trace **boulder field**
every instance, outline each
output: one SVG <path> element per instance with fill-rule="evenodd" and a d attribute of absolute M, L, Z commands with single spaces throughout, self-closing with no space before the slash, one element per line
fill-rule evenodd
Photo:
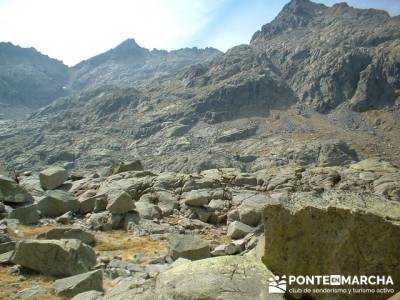
<path fill-rule="evenodd" d="M 385 161 L 370 159 L 339 166 L 314 166 L 306 169 L 296 164 L 280 166 L 248 174 L 234 168 L 212 169 L 193 174 L 185 174 L 168 172 L 157 174 L 140 168 L 140 163 L 121 163 L 119 171 L 105 175 L 83 171 L 79 177 L 70 176 L 55 190 L 46 190 L 41 187 L 40 176 L 34 173 L 21 176 L 21 183 L 13 185 L 10 178 L 5 180 L 14 188 L 1 190 L 10 198 L 3 198 L 0 225 L 0 265 L 17 274 L 25 274 L 29 283 L 29 273 L 40 273 L 54 281 L 53 288 L 33 285 L 21 295 L 45 295 L 79 299 L 282 299 L 283 295 L 270 293 L 269 283 L 278 276 L 347 275 L 390 275 L 393 281 L 390 285 L 374 285 L 373 288 L 388 288 L 384 293 L 345 295 L 298 291 L 303 285 L 293 282 L 285 292 L 295 298 L 308 297 L 315 299 L 387 299 L 400 289 L 399 257 L 400 241 L 400 170 Z M 12 193 L 28 195 L 19 202 L 13 202 Z M 129 250 L 129 243 L 136 243 L 141 250 Z M 143 238 L 148 239 L 152 246 L 139 245 Z M 39 230 L 37 235 L 23 236 L 28 231 Z M 134 170 L 123 171 L 126 166 L 133 166 Z M 121 237 L 110 241 L 115 234 Z M 105 242 L 102 237 L 105 233 L 108 238 Z M 318 284 L 309 288 L 320 288 Z"/>

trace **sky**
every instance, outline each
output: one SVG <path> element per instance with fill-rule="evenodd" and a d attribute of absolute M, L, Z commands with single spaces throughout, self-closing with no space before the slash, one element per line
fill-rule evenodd
<path fill-rule="evenodd" d="M 72 66 L 83 60 L 108 50 L 129 38 L 134 38 L 141 47 L 171 50 L 186 47 L 196 47 L 203 48 L 209 46 L 224 51 L 236 45 L 248 43 L 253 33 L 272 20 L 289 0 L 0 0 L 0 41 L 9 42 L 22 47 L 34 47 L 41 52 Z M 392 15 L 400 15 L 400 0 L 348 0 L 349 5 L 362 8 L 376 8 L 385 9 Z M 341 1 L 333 0 L 316 0 L 329 6 Z"/>

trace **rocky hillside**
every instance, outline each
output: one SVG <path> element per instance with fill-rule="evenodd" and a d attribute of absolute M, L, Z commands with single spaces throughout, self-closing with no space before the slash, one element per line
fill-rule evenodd
<path fill-rule="evenodd" d="M 136 87 L 148 84 L 152 79 L 165 80 L 173 76 L 191 65 L 201 63 L 219 55 L 219 51 L 212 48 L 201 49 L 193 48 L 180 49 L 175 51 L 151 50 L 140 47 L 133 39 L 129 39 L 110 51 L 96 56 L 73 67 L 69 68 L 61 62 L 40 53 L 33 48 L 22 48 L 9 43 L 0 43 L 0 92 L 1 118 L 10 119 L 20 118 L 37 109 L 45 106 L 60 97 L 71 95 L 75 92 L 87 89 L 94 89 L 108 85 L 120 87 Z"/>
<path fill-rule="evenodd" d="M 128 39 L 115 48 L 80 63 L 70 69 L 70 87 L 75 90 L 79 90 L 87 88 L 97 88 L 106 85 L 114 85 L 120 87 L 136 87 L 140 85 L 144 85 L 154 79 L 163 80 L 174 75 L 183 69 L 191 65 L 201 63 L 222 53 L 213 48 L 200 49 L 194 48 L 189 48 L 172 51 L 159 50 L 155 49 L 151 51 L 145 48 L 140 47 L 133 39 Z"/>
<path fill-rule="evenodd" d="M 287 4 L 275 19 L 253 35 L 250 45 L 261 50 L 269 58 L 278 69 L 280 74 L 298 96 L 300 103 L 313 108 L 321 112 L 327 112 L 343 104 L 356 111 L 364 111 L 374 108 L 380 108 L 400 103 L 400 17 L 391 17 L 387 12 L 373 9 L 356 9 L 344 3 L 337 4 L 329 7 L 306 0 L 294 0 Z"/>
<path fill-rule="evenodd" d="M 24 107 L 34 109 L 47 105 L 53 100 L 65 93 L 63 88 L 66 84 L 68 79 L 68 68 L 61 62 L 40 53 L 33 48 L 22 48 L 9 43 L 0 43 L 0 104 L 2 117 L 6 117 L 9 108 L 22 108 Z"/>

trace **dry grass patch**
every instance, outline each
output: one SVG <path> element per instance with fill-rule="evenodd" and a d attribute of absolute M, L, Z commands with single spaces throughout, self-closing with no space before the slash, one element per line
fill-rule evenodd
<path fill-rule="evenodd" d="M 27 279 L 23 281 L 19 281 L 17 277 L 9 274 L 8 272 L 8 268 L 4 266 L 0 266 L 0 299 L 5 299 L 24 289 L 30 288 L 38 286 L 51 290 L 52 288 L 52 283 L 54 278 L 49 277 L 37 274 L 23 274 Z M 31 299 L 62 299 L 62 298 L 52 295 L 45 297 L 36 297 Z"/>
<path fill-rule="evenodd" d="M 131 260 L 133 256 L 139 254 L 143 255 L 141 260 L 142 264 L 148 262 L 167 253 L 167 244 L 165 241 L 157 240 L 153 240 L 146 236 L 141 237 L 132 235 L 132 233 L 121 231 L 112 231 L 108 232 L 100 232 L 96 233 L 96 243 L 95 250 L 101 253 L 99 255 L 118 256 L 127 261 Z"/>
<path fill-rule="evenodd" d="M 10 234 L 9 232 L 11 238 L 16 240 L 29 239 L 35 238 L 38 235 L 46 232 L 53 228 L 54 228 L 58 226 L 54 225 L 32 226 L 18 225 L 16 229 L 14 230 L 10 230 Z"/>

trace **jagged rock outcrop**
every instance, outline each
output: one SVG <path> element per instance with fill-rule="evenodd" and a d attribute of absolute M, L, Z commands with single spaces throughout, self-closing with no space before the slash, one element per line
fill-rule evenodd
<path fill-rule="evenodd" d="M 271 23 L 264 25 L 261 30 L 254 34 L 251 41 L 251 45 L 261 50 L 274 64 L 280 71 L 283 77 L 297 94 L 301 102 L 323 112 L 328 112 L 344 102 L 354 110 L 361 111 L 391 105 L 398 100 L 400 61 L 399 35 L 400 19 L 396 17 L 391 17 L 387 12 L 373 9 L 365 10 L 353 8 L 344 3 L 335 4 L 331 7 L 305 0 L 291 0 Z"/>

